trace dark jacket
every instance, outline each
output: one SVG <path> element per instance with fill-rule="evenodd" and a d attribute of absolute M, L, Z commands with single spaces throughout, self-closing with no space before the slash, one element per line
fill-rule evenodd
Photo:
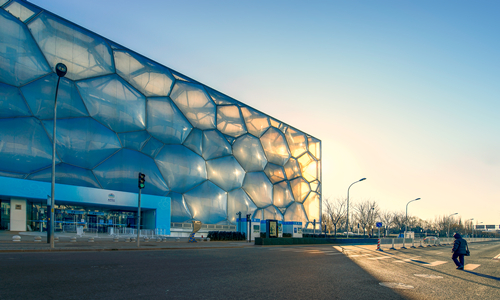
<path fill-rule="evenodd" d="M 457 254 L 466 254 L 467 242 L 462 238 L 460 234 L 457 233 L 454 235 L 455 239 L 454 245 L 452 251 Z"/>

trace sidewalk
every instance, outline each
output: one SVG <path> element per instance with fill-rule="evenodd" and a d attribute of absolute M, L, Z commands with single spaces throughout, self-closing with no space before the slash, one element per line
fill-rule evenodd
<path fill-rule="evenodd" d="M 47 237 L 46 232 L 22 232 L 0 231 L 0 253 L 13 252 L 53 252 L 68 251 L 117 251 L 156 250 L 179 249 L 225 248 L 238 248 L 254 246 L 254 243 L 249 243 L 245 241 L 199 241 L 196 243 L 188 243 L 188 237 L 178 238 L 174 237 L 168 237 L 159 243 L 155 239 L 151 239 L 146 243 L 142 237 L 140 243 L 140 248 L 137 247 L 137 242 L 125 242 L 125 237 L 119 237 L 119 242 L 114 242 L 113 237 L 108 235 L 102 234 L 102 236 L 94 237 L 94 242 L 88 242 L 89 236 L 78 237 L 76 234 L 66 233 L 56 233 L 55 236 L 59 237 L 59 242 L 55 242 L 55 248 L 51 249 L 49 243 L 47 243 Z M 13 242 L 11 238 L 15 235 L 21 236 L 21 242 Z M 35 236 L 41 236 L 42 242 L 34 242 Z M 76 237 L 77 242 L 70 242 L 72 237 Z"/>

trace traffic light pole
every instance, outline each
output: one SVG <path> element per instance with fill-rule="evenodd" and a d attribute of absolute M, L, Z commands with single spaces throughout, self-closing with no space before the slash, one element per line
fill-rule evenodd
<path fill-rule="evenodd" d="M 138 200 L 138 209 L 137 226 L 137 247 L 140 247 L 140 233 L 141 215 L 141 193 L 142 189 L 139 189 Z"/>

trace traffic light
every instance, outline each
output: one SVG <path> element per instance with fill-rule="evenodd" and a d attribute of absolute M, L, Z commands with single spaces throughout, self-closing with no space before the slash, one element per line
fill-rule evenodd
<path fill-rule="evenodd" d="M 139 189 L 143 189 L 145 186 L 145 174 L 141 173 L 139 173 L 138 178 L 138 183 Z"/>

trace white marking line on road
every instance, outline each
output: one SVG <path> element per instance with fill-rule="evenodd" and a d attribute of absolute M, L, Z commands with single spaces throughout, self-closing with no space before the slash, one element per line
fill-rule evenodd
<path fill-rule="evenodd" d="M 347 255 L 350 257 L 360 257 L 365 256 L 369 256 L 372 254 L 363 254 L 361 255 Z"/>
<path fill-rule="evenodd" d="M 369 258 L 367 259 L 372 260 L 380 260 L 384 259 L 393 258 L 389 256 L 381 256 L 383 257 Z"/>
<path fill-rule="evenodd" d="M 499 259 L 500 261 L 500 254 L 499 254 L 492 259 Z"/>
<path fill-rule="evenodd" d="M 444 252 L 434 252 L 434 254 L 442 254 Z"/>
<path fill-rule="evenodd" d="M 447 263 L 447 261 L 435 261 L 431 263 L 426 264 L 429 266 L 436 266 Z"/>
<path fill-rule="evenodd" d="M 414 257 L 413 257 L 405 259 L 393 261 L 395 264 L 396 262 L 399 263 L 410 262 L 414 259 L 419 257 L 421 256 L 416 256 Z"/>
<path fill-rule="evenodd" d="M 471 271 L 475 269 L 481 265 L 479 264 L 467 264 L 464 266 L 464 270 Z"/>

